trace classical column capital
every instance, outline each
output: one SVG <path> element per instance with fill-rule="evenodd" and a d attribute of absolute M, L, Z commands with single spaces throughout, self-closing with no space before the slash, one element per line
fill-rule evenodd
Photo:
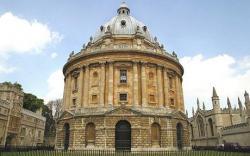
<path fill-rule="evenodd" d="M 134 64 L 137 64 L 141 61 L 137 60 L 132 60 L 133 65 Z"/>
<path fill-rule="evenodd" d="M 88 63 L 89 64 L 85 64 L 81 67 L 85 68 L 88 68 L 90 64 Z"/>
<path fill-rule="evenodd" d="M 141 61 L 139 62 L 143 65 L 145 65 L 149 62 L 145 61 Z"/>
<path fill-rule="evenodd" d="M 106 61 L 99 61 L 99 64 L 102 65 L 106 64 L 108 62 Z"/>
<path fill-rule="evenodd" d="M 114 60 L 108 60 L 107 63 L 112 64 L 114 63 Z"/>
<path fill-rule="evenodd" d="M 163 65 L 159 64 L 157 65 L 157 69 L 163 69 L 165 67 Z"/>

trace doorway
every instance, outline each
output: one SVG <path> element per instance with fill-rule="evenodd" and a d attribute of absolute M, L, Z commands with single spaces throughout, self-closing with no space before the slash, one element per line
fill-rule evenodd
<path fill-rule="evenodd" d="M 115 130 L 115 149 L 118 150 L 131 150 L 131 127 L 130 123 L 124 120 L 119 121 L 116 125 Z"/>

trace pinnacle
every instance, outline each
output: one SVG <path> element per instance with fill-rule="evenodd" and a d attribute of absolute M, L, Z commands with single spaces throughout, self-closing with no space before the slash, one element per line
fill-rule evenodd
<path fill-rule="evenodd" d="M 213 87 L 213 97 L 218 97 L 215 87 Z"/>

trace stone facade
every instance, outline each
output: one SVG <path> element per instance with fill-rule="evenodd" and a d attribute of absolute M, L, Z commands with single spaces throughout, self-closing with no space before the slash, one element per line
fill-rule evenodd
<path fill-rule="evenodd" d="M 247 111 L 250 106 L 249 100 L 249 96 L 247 92 L 245 94 L 245 105 L 247 109 L 245 109 L 238 97 L 238 102 L 239 108 L 232 108 L 229 98 L 228 97 L 227 102 L 228 108 L 221 109 L 220 104 L 219 97 L 216 92 L 215 87 L 213 90 L 212 104 L 213 103 L 213 110 L 206 110 L 203 103 L 203 109 L 200 108 L 199 100 L 197 98 L 197 108 L 198 108 L 196 112 L 193 111 L 193 117 L 190 118 L 191 128 L 191 141 L 193 146 L 215 146 L 226 143 L 238 143 L 242 146 L 250 146 L 250 125 L 248 120 L 250 115 Z"/>
<path fill-rule="evenodd" d="M 28 110 L 22 108 L 23 106 L 23 98 L 24 94 L 21 89 L 11 84 L 1 83 L 0 86 L 0 145 L 3 146 L 7 145 L 16 146 L 35 146 L 43 143 L 43 137 L 45 125 L 45 118 L 41 116 L 41 112 L 34 113 Z"/>
<path fill-rule="evenodd" d="M 114 17 L 111 21 L 101 27 L 96 36 L 90 38 L 89 42 L 78 54 L 71 53 L 69 58 L 63 69 L 65 80 L 63 103 L 63 112 L 57 122 L 57 128 L 56 149 L 118 149 L 119 138 L 124 139 L 130 150 L 171 150 L 181 148 L 187 148 L 190 146 L 189 141 L 188 120 L 184 113 L 184 106 L 182 86 L 182 82 L 183 68 L 179 62 L 175 53 L 171 54 L 167 53 L 159 43 L 156 37 L 153 40 L 146 26 L 139 22 L 129 15 L 130 9 L 123 3 L 118 10 L 118 15 Z M 128 126 L 128 133 L 120 136 L 119 127 Z M 118 125 L 123 122 L 125 125 Z M 121 138 L 127 135 L 126 139 Z"/>

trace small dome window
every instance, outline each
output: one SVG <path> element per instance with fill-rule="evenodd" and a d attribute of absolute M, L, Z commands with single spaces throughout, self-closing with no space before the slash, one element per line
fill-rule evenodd
<path fill-rule="evenodd" d="M 100 26 L 100 30 L 103 31 L 104 27 L 102 26 Z"/>
<path fill-rule="evenodd" d="M 121 26 L 124 26 L 122 27 L 126 26 L 126 21 L 124 20 L 121 21 Z"/>
<path fill-rule="evenodd" d="M 147 26 L 143 26 L 143 30 L 146 31 L 147 31 Z"/>

